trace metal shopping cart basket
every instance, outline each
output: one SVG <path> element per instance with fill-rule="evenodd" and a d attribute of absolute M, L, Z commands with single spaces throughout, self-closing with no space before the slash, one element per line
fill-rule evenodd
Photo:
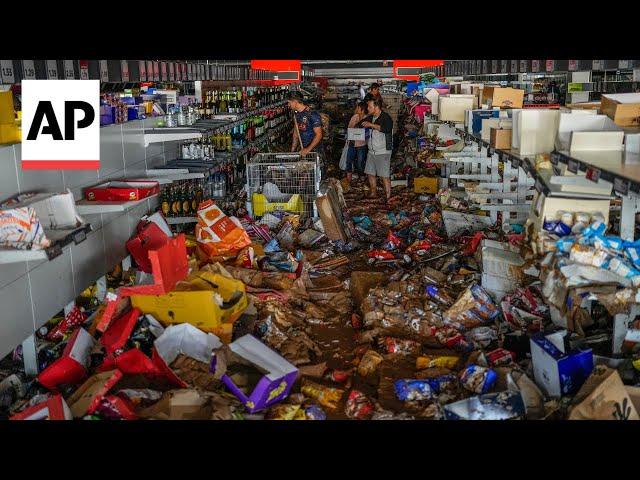
<path fill-rule="evenodd" d="M 246 166 L 247 210 L 253 218 L 260 218 L 268 212 L 280 210 L 298 214 L 304 219 L 312 215 L 317 216 L 315 197 L 321 181 L 320 158 L 318 153 L 312 152 L 304 155 L 296 153 L 258 153 L 248 161 Z"/>

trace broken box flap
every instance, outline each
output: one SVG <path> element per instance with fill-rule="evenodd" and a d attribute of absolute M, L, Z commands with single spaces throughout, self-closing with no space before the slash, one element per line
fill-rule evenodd
<path fill-rule="evenodd" d="M 122 377 L 122 373 L 118 369 L 98 374 L 92 376 L 75 391 L 68 399 L 69 404 L 74 417 L 78 418 L 91 413 L 99 406 L 101 400 L 109 391 Z"/>
<path fill-rule="evenodd" d="M 148 256 L 152 266 L 152 273 L 155 284 L 151 285 L 145 285 L 130 287 L 123 287 L 119 289 L 119 294 L 123 296 L 142 295 L 163 295 L 173 290 L 176 284 L 187 277 L 189 271 L 184 234 L 181 234 L 174 238 L 169 238 L 163 246 L 154 250 L 149 250 Z"/>
<path fill-rule="evenodd" d="M 10 420 L 72 420 L 73 416 L 71 411 L 64 399 L 59 393 L 50 398 L 10 417 Z"/>
<path fill-rule="evenodd" d="M 229 344 L 229 347 L 234 353 L 269 372 L 266 376 L 269 380 L 275 380 L 286 375 L 298 371 L 296 367 L 264 344 L 252 335 L 248 334 Z"/>
<path fill-rule="evenodd" d="M 154 343 L 155 350 L 168 367 L 176 358 L 180 353 L 199 361 L 209 364 L 211 360 L 212 351 L 222 346 L 222 343 L 218 337 L 210 333 L 205 333 L 193 326 L 187 323 L 169 326 L 159 338 Z"/>

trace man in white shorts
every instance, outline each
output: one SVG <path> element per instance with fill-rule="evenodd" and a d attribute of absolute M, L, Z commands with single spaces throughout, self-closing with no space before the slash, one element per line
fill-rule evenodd
<path fill-rule="evenodd" d="M 363 127 L 371 129 L 371 135 L 369 139 L 367 159 L 364 172 L 367 174 L 370 188 L 370 192 L 367 198 L 376 198 L 377 186 L 376 177 L 382 178 L 384 188 L 387 202 L 390 198 L 391 194 L 390 169 L 390 161 L 392 153 L 392 139 L 393 121 L 387 112 L 382 111 L 382 102 L 381 98 L 376 98 L 368 101 L 368 111 L 370 115 L 361 123 Z"/>

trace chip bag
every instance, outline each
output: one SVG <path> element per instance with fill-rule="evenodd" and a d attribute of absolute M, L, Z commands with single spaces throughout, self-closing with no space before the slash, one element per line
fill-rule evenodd
<path fill-rule="evenodd" d="M 239 221 L 234 217 L 228 217 L 216 206 L 211 199 L 201 203 L 198 209 L 198 222 L 195 227 L 196 239 L 202 252 L 210 257 L 225 256 L 233 256 L 242 249 L 250 245 L 251 240 Z"/>

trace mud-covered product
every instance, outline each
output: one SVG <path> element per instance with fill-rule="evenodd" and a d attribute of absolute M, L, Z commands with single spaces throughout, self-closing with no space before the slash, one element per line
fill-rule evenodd
<path fill-rule="evenodd" d="M 439 343 L 444 346 L 455 350 L 459 352 L 470 352 L 474 347 L 472 342 L 471 342 L 462 334 L 456 329 L 452 327 L 441 327 L 436 333 L 436 338 Z"/>
<path fill-rule="evenodd" d="M 460 357 L 456 356 L 435 356 L 430 355 L 426 356 L 421 356 L 416 359 L 416 369 L 420 370 L 437 367 L 438 368 L 454 368 L 460 360 Z"/>
<path fill-rule="evenodd" d="M 487 393 L 493 386 L 498 378 L 496 372 L 491 369 L 477 365 L 470 365 L 461 372 L 460 381 L 464 388 L 472 392 L 480 394 Z"/>
<path fill-rule="evenodd" d="M 370 400 L 360 391 L 354 389 L 349 393 L 345 408 L 345 413 L 349 418 L 361 420 L 365 420 L 370 418 L 374 411 L 374 406 Z"/>
<path fill-rule="evenodd" d="M 311 405 L 307 407 L 306 406 L 305 410 L 305 415 L 307 420 L 326 420 L 326 413 L 322 409 L 322 408 L 317 405 Z"/>
<path fill-rule="evenodd" d="M 328 375 L 329 379 L 334 382 L 339 383 L 345 383 L 349 380 L 350 376 L 350 373 L 342 370 L 334 369 Z"/>
<path fill-rule="evenodd" d="M 526 411 L 525 403 L 520 393 L 512 391 L 503 391 L 505 392 L 491 393 L 472 397 L 453 403 L 444 406 L 445 420 L 506 420 L 524 418 Z"/>
<path fill-rule="evenodd" d="M 453 305 L 454 300 L 440 288 L 434 285 L 427 285 L 425 291 L 428 297 L 434 300 L 443 305 L 448 306 Z"/>
<path fill-rule="evenodd" d="M 373 350 L 369 349 L 365 353 L 362 357 L 359 364 L 357 370 L 358 374 L 364 377 L 370 375 L 376 371 L 379 364 L 383 361 L 383 357 L 377 352 Z"/>
<path fill-rule="evenodd" d="M 401 379 L 394 382 L 394 388 L 398 399 L 402 401 L 424 401 L 433 399 L 435 395 L 428 381 L 427 380 L 409 379 Z"/>
<path fill-rule="evenodd" d="M 468 329 L 476 327 L 488 322 L 495 318 L 499 313 L 498 308 L 485 290 L 480 286 L 476 284 L 467 289 L 459 299 L 445 312 L 443 316 L 446 323 L 458 329 Z"/>
<path fill-rule="evenodd" d="M 439 394 L 445 391 L 449 391 L 455 389 L 459 382 L 458 378 L 452 374 L 445 374 L 430 378 L 424 379 L 430 386 L 433 392 Z"/>
<path fill-rule="evenodd" d="M 489 365 L 493 367 L 503 366 L 508 365 L 516 361 L 516 356 L 514 353 L 503 348 L 499 348 L 490 352 L 486 355 Z"/>
<path fill-rule="evenodd" d="M 418 355 L 421 351 L 421 344 L 415 341 L 407 339 L 401 339 L 390 337 L 384 337 L 382 341 L 383 345 L 386 349 L 387 353 L 393 354 L 410 355 Z"/>
<path fill-rule="evenodd" d="M 315 400 L 323 406 L 330 409 L 336 409 L 344 393 L 344 390 L 329 387 L 304 379 L 301 391 L 304 395 Z"/>

